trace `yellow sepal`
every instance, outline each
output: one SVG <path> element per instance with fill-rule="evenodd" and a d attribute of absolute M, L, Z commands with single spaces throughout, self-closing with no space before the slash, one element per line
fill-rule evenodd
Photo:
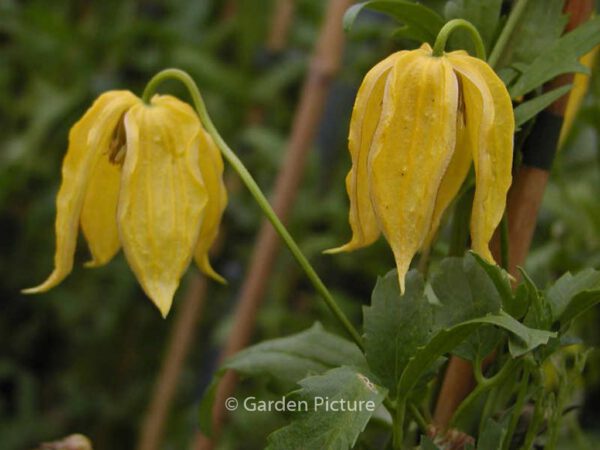
<path fill-rule="evenodd" d="M 369 183 L 372 202 L 379 225 L 394 253 L 401 292 L 404 292 L 404 278 L 413 257 L 421 246 L 429 231 L 439 185 L 451 159 L 455 147 L 458 92 L 457 80 L 450 65 L 445 58 L 433 58 L 429 47 L 425 46 L 418 50 L 409 52 L 397 59 L 388 79 L 381 118 L 369 157 Z"/>
<path fill-rule="evenodd" d="M 348 144 L 352 163 L 351 169 L 346 178 L 346 187 L 350 202 L 349 221 L 352 232 L 352 238 L 348 243 L 339 247 L 324 251 L 330 254 L 346 251 L 351 251 L 369 245 L 379 237 L 380 231 L 375 216 L 368 191 L 368 156 L 373 143 L 373 137 L 376 131 L 381 116 L 384 92 L 388 75 L 396 60 L 408 52 L 402 51 L 391 55 L 373 67 L 366 75 L 358 91 L 353 109 L 349 130 Z"/>
<path fill-rule="evenodd" d="M 222 178 L 224 166 L 220 151 L 209 134 L 202 128 L 198 136 L 200 170 L 208 195 L 208 199 L 194 254 L 194 259 L 199 269 L 208 276 L 221 283 L 226 283 L 225 279 L 214 270 L 210 263 L 208 253 L 218 234 L 222 215 L 227 203 L 227 193 Z"/>
<path fill-rule="evenodd" d="M 62 165 L 62 179 L 56 202 L 57 211 L 55 224 L 56 240 L 56 248 L 54 260 L 54 271 L 41 285 L 21 291 L 26 294 L 44 292 L 57 285 L 71 272 L 78 233 L 80 217 L 90 180 L 100 158 L 104 157 L 107 150 L 114 130 L 123 113 L 133 105 L 141 101 L 129 91 L 110 91 L 100 96 L 77 123 L 71 129 L 69 135 L 69 146 Z"/>
<path fill-rule="evenodd" d="M 189 264 L 198 236 L 202 216 L 207 200 L 207 194 L 200 172 L 199 151 L 196 139 L 200 130 L 200 121 L 190 106 L 170 96 L 154 96 L 150 105 L 136 105 L 124 116 L 127 140 L 127 154 L 122 171 L 121 188 L 117 218 L 121 242 L 128 262 L 145 292 L 158 308 L 163 316 L 167 315 L 180 279 Z"/>
<path fill-rule="evenodd" d="M 473 153 L 476 181 L 476 187 L 471 219 L 471 231 L 472 249 L 490 262 L 494 262 L 489 247 L 489 242 L 503 215 L 506 204 L 506 196 L 512 180 L 511 174 L 513 154 L 514 117 L 511 100 L 504 84 L 489 65 L 481 60 L 467 55 L 451 53 L 447 57 L 461 80 L 466 112 L 466 127 Z"/>

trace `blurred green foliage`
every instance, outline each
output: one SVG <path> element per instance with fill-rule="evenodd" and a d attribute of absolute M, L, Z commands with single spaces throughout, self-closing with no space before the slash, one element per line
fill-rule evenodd
<path fill-rule="evenodd" d="M 274 0 L 217 1 L 169 0 L 3 0 L 0 4 L 0 344 L 0 448 L 6 450 L 32 449 L 41 442 L 79 431 L 91 437 L 97 449 L 133 449 L 177 309 L 164 321 L 138 287 L 121 254 L 103 269 L 86 270 L 80 266 L 88 257 L 84 241 L 80 242 L 75 270 L 60 286 L 41 296 L 25 297 L 19 291 L 42 280 L 51 271 L 54 248 L 54 201 L 69 129 L 101 91 L 127 88 L 138 94 L 152 75 L 165 67 L 179 67 L 189 72 L 201 88 L 215 123 L 265 189 L 273 185 L 325 4 L 318 0 L 298 0 L 287 49 L 272 55 L 264 47 Z M 326 113 L 290 223 L 292 232 L 349 314 L 358 321 L 361 305 L 367 303 L 376 278 L 394 265 L 390 253 L 382 242 L 352 255 L 322 256 L 321 250 L 344 242 L 349 235 L 343 178 L 349 166 L 345 143 L 354 92 L 367 69 L 394 48 L 388 42 L 394 26 L 377 15 L 364 15 L 350 34 L 343 67 L 327 102 Z M 567 270 L 600 266 L 600 158 L 598 135 L 600 124 L 600 78 L 597 73 L 573 133 L 555 166 L 528 266 L 540 287 Z M 164 449 L 186 449 L 197 426 L 197 402 L 215 367 L 219 347 L 229 332 L 229 318 L 246 268 L 261 214 L 235 177 L 229 174 L 230 203 L 224 221 L 225 246 L 214 265 L 230 282 L 226 288 L 211 283 L 194 350 L 188 362 L 168 426 Z M 317 317 L 332 332 L 338 329 L 287 252 L 281 252 L 255 332 L 255 340 L 286 335 L 307 328 Z M 239 412 L 234 414 L 221 448 L 263 448 L 266 434 L 284 423 L 282 417 Z M 600 426 L 600 416 L 593 403 L 600 394 L 600 358 L 592 353 L 585 377 L 588 388 L 583 424 L 590 428 Z M 591 343 L 600 343 L 599 312 L 592 312 L 578 330 Z M 167 84 L 162 89 L 186 98 L 180 86 Z M 258 396 L 262 386 L 254 384 L 241 385 Z M 177 294 L 180 299 L 187 285 L 184 281 Z M 436 253 L 445 251 L 441 240 Z"/>

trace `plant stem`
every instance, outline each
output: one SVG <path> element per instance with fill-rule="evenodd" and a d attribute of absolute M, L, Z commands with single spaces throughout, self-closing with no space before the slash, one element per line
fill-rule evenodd
<path fill-rule="evenodd" d="M 142 96 L 143 101 L 148 102 L 160 83 L 170 78 L 180 81 L 188 90 L 201 121 L 205 128 L 221 151 L 224 157 L 228 161 L 247 187 L 264 214 L 271 223 L 311 282 L 316 290 L 321 296 L 333 314 L 360 349 L 364 351 L 364 347 L 361 336 L 340 308 L 329 291 L 287 230 L 275 213 L 262 191 L 244 165 L 219 134 L 208 113 L 203 99 L 193 79 L 184 71 L 177 69 L 165 69 L 154 76 L 147 85 Z"/>
<path fill-rule="evenodd" d="M 475 26 L 466 20 L 462 19 L 453 19 L 446 23 L 439 32 L 434 45 L 432 55 L 436 57 L 442 56 L 444 52 L 448 38 L 456 30 L 462 28 L 469 32 L 471 39 L 475 46 L 476 54 L 479 59 L 486 60 L 486 51 L 481 37 Z"/>
<path fill-rule="evenodd" d="M 406 408 L 406 404 L 407 400 L 404 398 L 398 398 L 396 409 L 396 413 L 394 418 L 393 437 L 393 448 L 396 450 L 402 450 L 404 437 L 403 435 L 404 429 L 404 423 Z"/>
<path fill-rule="evenodd" d="M 427 432 L 428 424 L 424 417 L 416 405 L 410 402 L 409 407 L 410 411 L 413 418 L 423 433 Z"/>
<path fill-rule="evenodd" d="M 523 375 L 520 382 L 520 386 L 515 404 L 503 443 L 503 450 L 508 450 L 510 446 L 514 432 L 518 423 L 518 421 L 526 399 L 527 391 L 529 387 L 530 369 L 526 363 L 523 370 Z"/>
<path fill-rule="evenodd" d="M 514 30 L 519 22 L 524 11 L 525 10 L 529 0 L 517 0 L 517 2 L 511 11 L 507 21 L 487 61 L 489 65 L 493 68 L 497 65 L 507 45 Z"/>
<path fill-rule="evenodd" d="M 504 381 L 504 379 L 512 373 L 515 367 L 519 364 L 519 360 L 509 359 L 506 363 L 495 375 L 489 378 L 482 378 L 480 382 L 476 387 L 465 399 L 460 405 L 452 418 L 450 426 L 454 427 L 464 413 L 479 396 L 485 392 L 497 386 Z"/>

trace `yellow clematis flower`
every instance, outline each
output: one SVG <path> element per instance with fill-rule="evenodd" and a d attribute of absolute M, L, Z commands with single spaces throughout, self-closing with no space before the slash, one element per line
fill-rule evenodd
<path fill-rule="evenodd" d="M 68 149 L 62 165 L 62 182 L 57 197 L 55 269 L 46 281 L 37 287 L 26 289 L 25 293 L 44 292 L 57 285 L 71 272 L 78 233 L 80 225 L 93 259 L 85 265 L 95 267 L 108 263 L 122 246 L 127 260 L 142 288 L 164 316 L 169 312 L 175 290 L 192 257 L 202 272 L 220 281 L 224 281 L 212 268 L 208 259 L 208 251 L 215 239 L 227 198 L 222 179 L 223 163 L 220 152 L 189 105 L 171 96 L 154 96 L 148 105 L 129 91 L 110 91 L 100 96 L 70 131 Z"/>
<path fill-rule="evenodd" d="M 403 293 L 405 275 L 416 252 L 430 243 L 437 231 L 442 215 L 459 190 L 473 162 L 476 176 L 476 189 L 470 226 L 473 249 L 489 261 L 493 261 L 489 248 L 489 242 L 502 217 L 511 180 L 514 122 L 511 100 L 505 86 L 488 64 L 459 50 L 439 57 L 433 56 L 431 47 L 426 43 L 418 50 L 396 52 L 379 63 L 368 72 L 357 94 L 350 125 L 349 144 L 352 166 L 345 182 L 350 201 L 349 220 L 353 235 L 349 243 L 327 252 L 351 251 L 372 244 L 382 232 L 392 249 L 396 262 L 400 286 Z"/>

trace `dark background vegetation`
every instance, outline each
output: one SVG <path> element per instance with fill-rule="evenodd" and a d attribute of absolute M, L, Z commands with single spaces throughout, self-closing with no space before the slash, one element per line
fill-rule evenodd
<path fill-rule="evenodd" d="M 273 1 L 163 0 L 150 1 L 2 0 L 0 8 L 0 450 L 33 449 L 41 442 L 79 431 L 91 437 L 97 449 L 133 449 L 179 301 L 165 321 L 145 297 L 121 255 L 104 268 L 89 270 L 80 265 L 88 256 L 84 241 L 80 242 L 75 270 L 60 286 L 41 296 L 23 296 L 19 291 L 44 279 L 51 270 L 54 250 L 54 201 L 69 128 L 103 90 L 129 89 L 139 95 L 148 79 L 161 68 L 179 67 L 188 71 L 200 86 L 214 120 L 224 136 L 266 190 L 273 184 L 325 4 L 319 0 L 299 0 L 286 50 L 274 55 L 264 50 Z M 349 38 L 342 69 L 336 80 L 291 220 L 292 232 L 349 314 L 359 322 L 361 304 L 367 303 L 376 278 L 394 266 L 389 251 L 382 242 L 357 254 L 326 256 L 319 253 L 348 239 L 347 202 L 342 181 L 349 166 L 345 143 L 353 95 L 367 68 L 391 50 L 391 24 L 373 14 L 360 22 Z M 527 268 L 541 287 L 566 271 L 600 266 L 600 78 L 596 76 L 575 127 L 554 169 Z M 230 282 L 226 287 L 211 283 L 196 342 L 184 374 L 167 431 L 165 449 L 187 449 L 196 427 L 198 400 L 213 371 L 221 344 L 230 332 L 229 321 L 262 215 L 234 174 L 227 173 L 231 199 L 223 223 L 224 246 L 214 265 Z M 334 331 L 336 326 L 290 256 L 282 250 L 259 320 L 255 340 L 299 332 L 317 319 Z M 225 448 L 262 448 L 266 434 L 282 422 L 283 418 L 236 414 L 221 445 Z M 600 413 L 595 405 L 600 396 L 600 358 L 593 353 L 582 384 L 583 426 L 592 433 L 600 424 Z M 579 323 L 579 334 L 591 345 L 600 343 L 599 314 L 596 309 Z M 177 85 L 165 84 L 162 90 L 186 97 Z M 445 251 L 443 239 L 435 250 L 440 256 Z M 259 390 L 264 387 L 256 383 L 243 388 Z M 186 290 L 185 278 L 177 296 Z"/>

